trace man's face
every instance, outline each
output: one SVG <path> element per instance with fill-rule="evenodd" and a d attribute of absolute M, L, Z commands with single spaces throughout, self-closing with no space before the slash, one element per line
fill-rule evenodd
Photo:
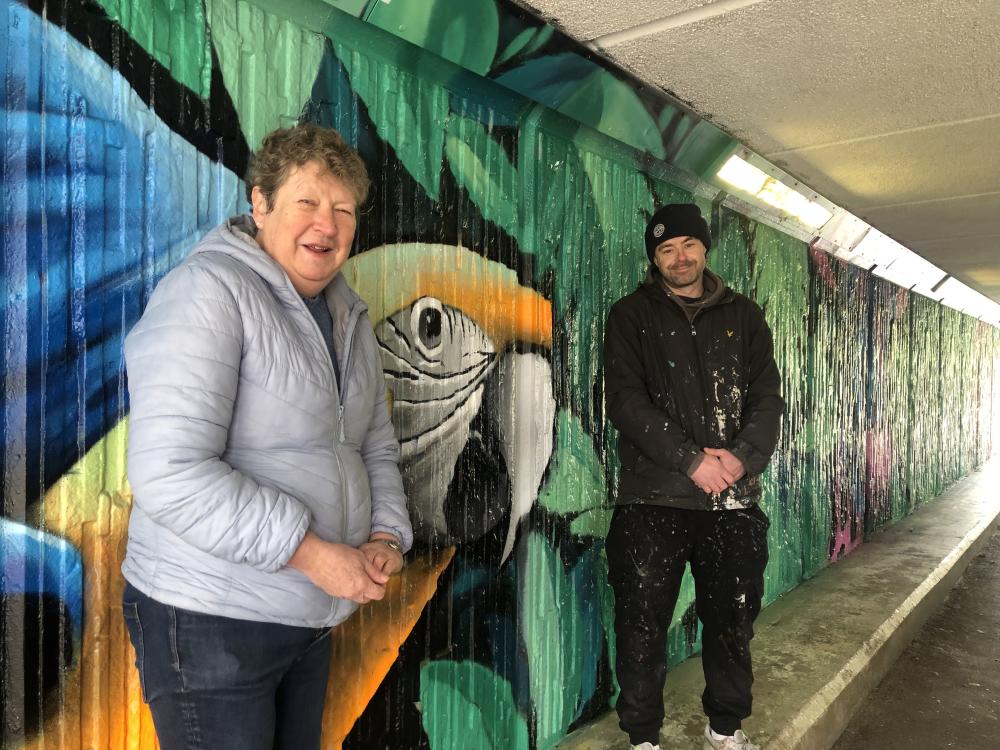
<path fill-rule="evenodd" d="M 699 284 L 705 267 L 706 249 L 701 240 L 688 236 L 680 236 L 666 240 L 658 245 L 654 254 L 654 263 L 672 290 L 683 291 Z"/>
<path fill-rule="evenodd" d="M 316 162 L 308 162 L 300 167 L 294 167 L 272 197 L 273 206 L 269 211 L 263 193 L 255 186 L 252 192 L 253 217 L 258 229 L 256 241 L 285 270 L 298 294 L 309 297 L 319 294 L 337 274 L 349 255 L 357 224 L 355 196 L 347 185 Z"/>

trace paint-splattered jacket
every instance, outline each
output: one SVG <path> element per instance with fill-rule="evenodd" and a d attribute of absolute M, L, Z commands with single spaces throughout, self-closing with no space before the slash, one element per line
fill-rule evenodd
<path fill-rule="evenodd" d="M 620 434 L 618 445 L 621 470 L 618 504 L 640 502 L 692 509 L 748 508 L 761 498 L 760 477 L 776 446 L 784 403 L 780 395 L 780 375 L 774 360 L 772 336 L 760 308 L 748 298 L 725 287 L 724 282 L 706 270 L 707 286 L 715 282 L 720 290 L 690 317 L 678 300 L 664 290 L 652 277 L 612 307 L 607 322 L 604 354 L 607 415 Z M 688 476 L 705 447 L 726 448 L 742 461 L 747 473 L 725 492 L 711 495 L 702 491 Z"/>

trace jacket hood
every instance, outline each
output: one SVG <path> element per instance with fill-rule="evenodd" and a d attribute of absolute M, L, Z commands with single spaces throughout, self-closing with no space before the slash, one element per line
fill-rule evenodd
<path fill-rule="evenodd" d="M 242 214 L 228 219 L 205 235 L 192 251 L 191 255 L 204 252 L 220 252 L 237 260 L 252 270 L 269 284 L 282 301 L 288 304 L 296 304 L 300 298 L 285 270 L 255 241 L 257 228 L 250 214 Z M 332 295 L 348 309 L 363 300 L 346 283 L 342 273 L 338 272 L 325 290 L 328 298 Z"/>
<path fill-rule="evenodd" d="M 705 299 L 693 305 L 699 308 L 708 308 L 732 300 L 735 293 L 728 287 L 722 278 L 705 267 L 703 279 L 704 288 L 706 295 Z M 673 301 L 683 309 L 687 306 L 676 294 L 667 290 L 662 282 L 659 274 L 651 264 L 644 280 L 639 286 L 639 289 L 659 300 L 669 299 Z"/>

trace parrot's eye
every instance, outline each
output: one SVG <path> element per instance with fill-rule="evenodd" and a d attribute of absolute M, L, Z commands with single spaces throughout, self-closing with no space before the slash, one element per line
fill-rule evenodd
<path fill-rule="evenodd" d="M 441 354 L 442 345 L 443 305 L 439 300 L 429 297 L 425 297 L 415 301 L 410 314 L 413 341 L 422 354 L 429 359 L 435 359 Z"/>

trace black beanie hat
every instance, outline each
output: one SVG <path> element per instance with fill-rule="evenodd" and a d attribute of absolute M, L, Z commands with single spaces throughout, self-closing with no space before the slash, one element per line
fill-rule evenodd
<path fill-rule="evenodd" d="M 694 204 L 668 204 L 655 211 L 646 227 L 644 239 L 648 258 L 652 263 L 656 247 L 663 242 L 674 237 L 685 236 L 695 237 L 704 244 L 706 252 L 711 249 L 711 234 L 708 224 L 701 214 L 700 209 Z"/>

